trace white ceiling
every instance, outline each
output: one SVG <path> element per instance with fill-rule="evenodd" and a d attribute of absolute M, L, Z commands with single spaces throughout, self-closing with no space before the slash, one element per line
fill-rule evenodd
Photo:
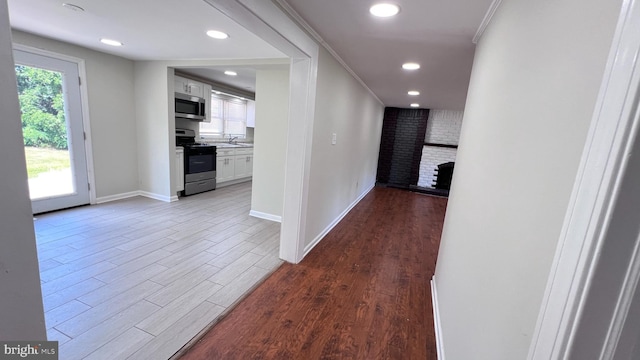
<path fill-rule="evenodd" d="M 408 107 L 410 103 L 417 102 L 423 107 L 437 109 L 463 109 L 471 70 L 475 47 L 472 40 L 493 0 L 389 0 L 401 7 L 400 13 L 393 18 L 376 18 L 369 14 L 368 9 L 373 4 L 384 0 L 324 0 L 320 1 L 298 0 L 285 1 L 308 23 L 387 106 Z M 421 69 L 408 73 L 400 67 L 408 61 L 421 63 Z M 406 95 L 409 90 L 418 90 L 422 95 L 415 97 Z"/>
<path fill-rule="evenodd" d="M 198 68 L 190 68 L 180 69 L 181 72 L 212 80 L 216 82 L 232 86 L 244 90 L 255 93 L 255 85 L 256 71 L 254 67 L 246 66 L 226 66 L 222 67 Z M 231 77 L 223 73 L 227 70 L 235 71 L 238 75 Z"/>
<path fill-rule="evenodd" d="M 106 1 L 86 0 L 8 0 L 10 20 L 13 28 L 47 37 L 56 39 L 135 60 L 233 59 L 282 58 L 283 54 L 218 11 L 202 0 L 110 0 Z M 226 40 L 215 40 L 206 35 L 206 30 L 220 30 L 229 34 L 230 38 Z M 99 39 L 104 37 L 119 40 L 125 44 L 121 47 L 113 47 L 100 43 Z M 85 8 L 84 12 L 73 11 L 62 6 L 63 1 Z"/>
<path fill-rule="evenodd" d="M 462 109 L 464 105 L 474 51 L 472 39 L 492 0 L 396 0 L 402 11 L 395 17 L 388 19 L 373 18 L 367 11 L 374 0 L 287 0 L 288 4 L 305 19 L 383 102 L 387 106 L 407 107 L 412 102 L 419 102 L 421 107 L 437 109 Z M 67 1 L 84 8 L 85 12 L 75 12 L 62 6 L 63 0 L 8 0 L 11 24 L 16 29 L 56 39 L 135 60 L 240 59 L 283 58 L 283 54 L 217 11 L 202 0 L 112 0 L 108 1 L 76 0 Z M 199 75 L 244 89 L 255 86 L 255 72 L 245 66 L 236 78 L 222 77 L 222 68 L 194 70 Z M 204 32 L 212 29 L 221 30 L 230 34 L 230 38 L 222 41 L 209 38 Z M 420 62 L 422 68 L 414 72 L 407 72 L 401 69 L 401 64 L 408 61 Z M 99 42 L 102 37 L 113 38 L 124 42 L 123 47 L 110 47 Z M 406 94 L 408 90 L 420 90 L 421 96 L 411 97 Z"/>

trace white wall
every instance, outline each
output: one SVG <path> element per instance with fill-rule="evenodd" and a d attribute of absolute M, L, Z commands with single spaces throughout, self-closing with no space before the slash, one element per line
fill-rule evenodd
<path fill-rule="evenodd" d="M 459 140 L 462 123 L 464 112 L 459 110 L 441 110 L 434 109 L 430 110 L 425 137 L 425 142 L 443 144 L 457 145 Z"/>
<path fill-rule="evenodd" d="M 134 87 L 134 61 L 19 31 L 13 31 L 13 38 L 15 43 L 26 45 L 85 60 L 87 76 L 86 81 L 88 94 L 92 147 L 96 184 L 95 184 L 97 198 L 138 190 L 137 156 L 135 156 L 137 136 L 135 120 Z"/>
<path fill-rule="evenodd" d="M 283 205 L 288 115 L 289 85 L 289 66 L 283 65 L 280 69 L 256 70 L 256 121 L 254 135 L 254 159 L 251 210 L 255 213 L 277 218 L 282 216 Z"/>
<path fill-rule="evenodd" d="M 0 5 L 0 107 L 2 111 L 0 115 L 0 170 L 0 197 L 1 201 L 0 212 L 0 290 L 0 339 L 5 341 L 18 340 L 46 340 L 46 335 L 34 230 L 28 189 L 19 106 L 13 57 L 11 45 L 11 35 L 6 0 L 1 0 Z"/>
<path fill-rule="evenodd" d="M 314 244 L 344 211 L 375 184 L 376 173 L 384 107 L 345 70 L 324 48 L 320 48 L 311 160 L 306 234 L 305 241 L 306 246 Z M 331 141 L 333 132 L 337 135 L 337 144 L 332 146 Z"/>
<path fill-rule="evenodd" d="M 148 195 L 168 202 L 174 194 L 171 190 L 175 188 L 173 172 L 175 165 L 175 118 L 169 115 L 174 113 L 174 93 L 173 89 L 174 79 L 174 70 L 162 62 L 154 61 L 136 61 L 135 66 L 135 97 L 137 106 L 135 110 L 138 132 L 137 145 L 139 189 Z"/>
<path fill-rule="evenodd" d="M 465 111 L 452 188 L 449 200 L 435 276 L 444 350 L 447 360 L 478 359 L 525 359 L 534 329 L 552 260 L 601 81 L 620 1 L 579 0 L 541 1 L 504 0 L 477 46 Z"/>

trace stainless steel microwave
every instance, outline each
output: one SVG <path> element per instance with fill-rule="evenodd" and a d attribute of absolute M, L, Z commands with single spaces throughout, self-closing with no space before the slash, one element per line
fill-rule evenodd
<path fill-rule="evenodd" d="M 205 99 L 198 97 L 184 94 L 180 93 L 175 93 L 175 118 L 184 118 L 194 120 L 201 121 L 206 119 L 205 108 Z"/>

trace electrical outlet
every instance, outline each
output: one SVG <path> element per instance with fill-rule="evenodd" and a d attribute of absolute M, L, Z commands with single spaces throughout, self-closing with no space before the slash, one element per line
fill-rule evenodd
<path fill-rule="evenodd" d="M 336 133 L 332 133 L 332 135 L 331 144 L 334 145 L 337 143 L 337 135 Z"/>

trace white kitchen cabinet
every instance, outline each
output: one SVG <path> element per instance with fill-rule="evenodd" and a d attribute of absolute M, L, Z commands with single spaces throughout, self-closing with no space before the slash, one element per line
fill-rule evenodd
<path fill-rule="evenodd" d="M 234 180 L 235 170 L 235 157 L 231 156 L 226 157 L 218 158 L 217 162 L 217 166 L 221 166 L 217 169 L 216 182 L 223 182 L 227 181 Z"/>
<path fill-rule="evenodd" d="M 203 96 L 205 100 L 205 118 L 203 121 L 208 123 L 211 122 L 211 100 L 212 86 L 208 84 L 204 84 L 204 95 L 206 96 Z"/>
<path fill-rule="evenodd" d="M 235 149 L 224 149 L 218 148 L 217 152 L 216 173 L 216 182 L 221 183 L 227 181 L 233 180 L 235 175 Z"/>
<path fill-rule="evenodd" d="M 236 155 L 235 160 L 235 178 L 238 179 L 252 176 L 253 159 L 253 155 Z"/>
<path fill-rule="evenodd" d="M 252 176 L 252 168 L 253 160 L 252 162 L 253 154 L 253 148 L 237 148 L 236 151 L 235 161 L 236 165 L 235 172 L 235 178 L 238 179 Z"/>
<path fill-rule="evenodd" d="M 247 157 L 249 156 L 235 156 L 235 161 L 234 178 L 242 178 L 248 176 L 247 173 Z"/>
<path fill-rule="evenodd" d="M 247 102 L 247 114 L 246 127 L 251 128 L 255 128 L 255 101 L 249 100 Z"/>
<path fill-rule="evenodd" d="M 190 95 L 197 96 L 203 98 L 204 98 L 204 92 L 205 84 L 198 82 L 193 80 L 187 79 L 187 88 Z"/>
<path fill-rule="evenodd" d="M 189 95 L 196 96 L 203 98 L 204 96 L 204 92 L 205 84 L 189 79 L 176 75 L 174 78 L 174 91 L 180 93 Z"/>
<path fill-rule="evenodd" d="M 188 85 L 188 80 L 185 78 L 176 75 L 175 77 L 174 75 L 174 91 L 178 93 L 186 94 L 190 94 L 188 92 L 188 88 L 187 83 Z"/>
<path fill-rule="evenodd" d="M 175 168 L 176 193 L 184 190 L 184 147 L 176 147 L 176 170 Z"/>
<path fill-rule="evenodd" d="M 217 172 L 216 181 L 218 184 L 235 180 L 240 180 L 234 182 L 234 183 L 249 179 L 252 175 L 253 171 L 253 148 L 232 148 L 218 147 L 217 152 Z"/>

